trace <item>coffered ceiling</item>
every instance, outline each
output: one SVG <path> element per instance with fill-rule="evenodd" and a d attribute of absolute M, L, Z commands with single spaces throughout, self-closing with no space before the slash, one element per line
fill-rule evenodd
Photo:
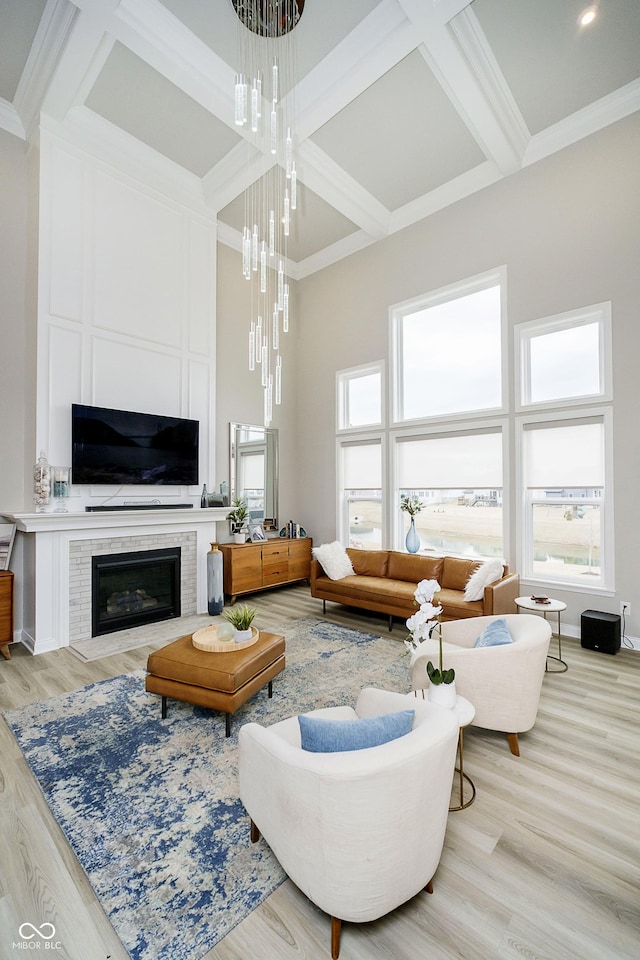
<path fill-rule="evenodd" d="M 301 278 L 583 138 L 640 109 L 640 0 L 600 0 L 598 17 L 590 27 L 579 27 L 578 16 L 590 0 L 308 0 L 295 34 L 298 66 L 295 105 L 297 115 L 299 203 L 289 248 L 289 274 Z M 29 141 L 41 123 L 158 184 L 163 183 L 205 205 L 219 220 L 221 241 L 239 249 L 245 190 L 252 179 L 266 174 L 271 163 L 234 126 L 233 83 L 239 60 L 239 26 L 230 0 L 0 0 L 0 128 Z"/>

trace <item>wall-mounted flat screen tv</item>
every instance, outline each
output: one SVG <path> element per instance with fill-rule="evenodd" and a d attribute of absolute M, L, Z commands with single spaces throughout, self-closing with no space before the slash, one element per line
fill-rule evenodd
<path fill-rule="evenodd" d="M 199 480 L 198 468 L 199 422 L 180 418 L 74 404 L 72 408 L 72 483 L 77 484 L 102 484 L 197 485 Z"/>

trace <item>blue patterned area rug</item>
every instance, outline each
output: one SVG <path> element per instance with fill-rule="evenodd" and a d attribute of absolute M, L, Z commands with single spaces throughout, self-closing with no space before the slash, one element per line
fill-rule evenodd
<path fill-rule="evenodd" d="M 170 700 L 167 719 L 160 719 L 160 698 L 144 691 L 144 670 L 92 684 L 78 691 L 4 713 L 26 759 L 115 930 L 133 960 L 198 960 L 283 882 L 285 874 L 265 843 L 250 845 L 248 818 L 238 797 L 237 732 L 244 721 L 268 723 L 321 706 L 354 703 L 360 687 L 373 686 L 405 692 L 409 690 L 408 662 L 402 643 L 312 618 L 296 621 L 277 631 L 286 635 L 286 668 L 274 681 L 272 700 L 264 689 L 233 715 L 231 738 L 224 738 L 224 715 Z"/>

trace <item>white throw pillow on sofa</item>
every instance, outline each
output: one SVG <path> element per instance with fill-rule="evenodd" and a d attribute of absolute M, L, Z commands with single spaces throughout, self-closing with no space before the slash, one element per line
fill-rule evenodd
<path fill-rule="evenodd" d="M 334 542 L 313 547 L 312 552 L 315 559 L 319 561 L 324 571 L 329 578 L 333 580 L 341 579 L 347 576 L 354 575 L 354 570 L 350 559 L 343 545 L 338 540 Z"/>
<path fill-rule="evenodd" d="M 496 559 L 484 562 L 471 576 L 467 582 L 464 594 L 464 601 L 469 602 L 483 599 L 484 588 L 503 576 L 504 565 L 502 560 Z"/>

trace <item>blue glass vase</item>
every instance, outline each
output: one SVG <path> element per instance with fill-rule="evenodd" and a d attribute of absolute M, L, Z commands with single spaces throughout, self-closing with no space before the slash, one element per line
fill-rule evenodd
<path fill-rule="evenodd" d="M 207 555 L 207 580 L 208 612 L 211 617 L 222 613 L 224 605 L 223 584 L 223 559 L 222 554 L 218 547 L 217 543 L 211 543 L 211 548 Z"/>
<path fill-rule="evenodd" d="M 411 517 L 410 523 L 410 527 L 407 533 L 405 543 L 407 552 L 414 554 L 418 552 L 421 544 L 420 537 L 416 530 L 414 517 Z"/>

